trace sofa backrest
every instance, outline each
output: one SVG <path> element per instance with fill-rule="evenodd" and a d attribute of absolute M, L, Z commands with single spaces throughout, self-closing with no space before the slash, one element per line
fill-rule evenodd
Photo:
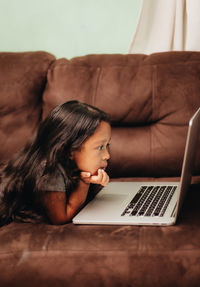
<path fill-rule="evenodd" d="M 111 176 L 116 177 L 149 176 L 176 176 L 180 175 L 189 119 L 200 105 L 200 52 L 166 52 L 149 55 L 136 55 L 132 54 L 126 55 L 90 55 L 74 58 L 70 60 L 60 59 L 54 62 L 48 70 L 47 83 L 43 99 L 43 118 L 45 118 L 49 111 L 58 104 L 69 100 L 76 99 L 96 106 L 111 114 L 113 125 L 111 147 L 111 159 L 110 168 Z M 200 172 L 200 156 L 198 156 L 196 171 Z"/>
<path fill-rule="evenodd" d="M 89 103 L 103 109 L 111 115 L 113 125 L 111 147 L 110 173 L 111 177 L 158 176 L 176 176 L 180 175 L 189 119 L 200 105 L 200 52 L 168 52 L 149 55 L 136 55 L 132 54 L 126 55 L 113 54 L 101 55 L 90 55 L 74 58 L 70 60 L 60 59 L 56 60 L 53 55 L 43 52 L 28 52 L 24 53 L 0 53 L 0 161 L 9 158 L 26 144 L 37 130 L 39 122 L 46 117 L 50 110 L 58 104 L 74 99 Z M 197 150 L 196 174 L 200 174 L 200 152 Z"/>
<path fill-rule="evenodd" d="M 37 129 L 41 117 L 42 109 L 42 97 L 46 82 L 46 76 L 49 65 L 56 57 L 45 52 L 26 52 L 24 53 L 0 53 L 0 162 L 9 159 L 13 154 L 21 149 L 30 139 L 33 134 Z"/>

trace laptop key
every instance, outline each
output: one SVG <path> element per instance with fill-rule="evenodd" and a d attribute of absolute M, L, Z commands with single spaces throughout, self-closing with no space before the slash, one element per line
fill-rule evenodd
<path fill-rule="evenodd" d="M 134 208 L 130 215 L 132 216 L 139 215 L 139 213 L 138 212 L 145 202 L 148 196 L 149 196 L 149 192 L 153 189 L 153 186 L 149 186 L 151 187 L 146 187 L 146 189 L 142 196 L 135 207 Z"/>
<path fill-rule="evenodd" d="M 156 193 L 158 189 L 156 187 L 152 186 L 151 187 L 146 190 L 146 191 L 148 194 L 148 196 L 144 204 L 138 213 L 139 216 L 143 216 L 148 208 L 152 201 L 155 196 Z"/>
<path fill-rule="evenodd" d="M 145 191 L 147 187 L 148 186 L 141 186 L 141 188 L 139 190 L 130 202 L 122 213 L 121 216 L 123 216 L 130 213 L 133 209 L 137 203 L 138 202 Z"/>
<path fill-rule="evenodd" d="M 161 197 L 159 202 L 153 214 L 155 216 L 159 216 L 160 212 L 164 205 L 167 199 L 172 188 L 172 186 L 168 186 Z"/>
<path fill-rule="evenodd" d="M 160 216 L 163 217 L 170 202 L 176 189 L 177 189 L 177 186 L 173 186 L 172 191 L 171 189 L 170 194 L 161 212 Z"/>

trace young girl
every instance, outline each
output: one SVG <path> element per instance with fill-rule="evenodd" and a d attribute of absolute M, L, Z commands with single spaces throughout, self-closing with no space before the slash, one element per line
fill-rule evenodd
<path fill-rule="evenodd" d="M 34 141 L 27 145 L 23 151 L 13 160 L 8 163 L 1 172 L 0 183 L 0 226 L 7 224 L 12 221 L 28 221 L 41 219 L 48 220 L 54 224 L 63 224 L 70 221 L 83 205 L 88 197 L 88 191 L 93 192 L 94 187 L 102 186 L 106 186 L 109 181 L 109 178 L 105 170 L 110 157 L 109 152 L 109 146 L 111 135 L 111 129 L 109 116 L 101 110 L 86 104 L 75 101 L 70 101 L 58 106 L 57 106 L 41 124 Z"/>

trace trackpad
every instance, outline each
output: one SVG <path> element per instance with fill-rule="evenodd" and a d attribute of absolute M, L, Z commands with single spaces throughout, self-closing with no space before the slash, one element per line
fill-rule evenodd
<path fill-rule="evenodd" d="M 92 212 L 91 211 L 96 213 L 101 212 L 111 211 L 111 209 L 113 213 L 116 209 L 117 210 L 119 214 L 120 207 L 124 206 L 123 205 L 125 199 L 126 200 L 128 196 L 127 194 L 114 194 L 110 193 L 112 194 L 100 194 L 93 199 L 82 211 L 88 212 Z"/>

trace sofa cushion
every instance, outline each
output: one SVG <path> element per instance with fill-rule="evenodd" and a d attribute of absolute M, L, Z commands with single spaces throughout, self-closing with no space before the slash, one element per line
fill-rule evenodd
<path fill-rule="evenodd" d="M 180 175 L 189 120 L 192 115 L 200 105 L 200 81 L 199 77 L 200 69 L 200 52 L 166 52 L 149 55 L 90 55 L 74 58 L 70 60 L 62 59 L 55 61 L 48 72 L 48 80 L 44 95 L 43 119 L 49 111 L 58 104 L 69 100 L 76 99 L 92 104 L 108 112 L 112 116 L 113 132 L 111 147 L 111 176 L 115 177 L 124 176 L 176 176 Z M 196 172 L 200 172 L 200 155 L 198 157 Z"/>
<path fill-rule="evenodd" d="M 26 52 L 22 53 L 0 53 L 0 161 L 10 158 L 11 155 L 25 145 L 25 144 L 30 138 L 36 129 L 41 115 L 42 95 L 46 82 L 46 78 L 47 70 L 51 62 L 55 59 L 54 56 L 45 52 Z"/>
<path fill-rule="evenodd" d="M 23 286 L 35 287 L 64 286 L 72 287 L 76 286 L 91 287 L 141 286 L 157 287 L 164 286 L 199 286 L 200 276 L 199 267 L 200 263 L 199 218 L 200 214 L 199 203 L 200 198 L 199 185 L 192 185 L 188 194 L 176 226 L 130 226 L 108 225 L 80 225 L 66 224 L 62 226 L 54 226 L 45 224 L 13 223 L 0 229 L 0 285 L 6 287 L 12 286 L 16 287 Z"/>
<path fill-rule="evenodd" d="M 139 55 L 132 57 L 129 55 L 90 55 L 83 57 L 78 57 L 71 60 L 62 59 L 57 60 L 48 71 L 48 80 L 46 89 L 44 95 L 44 109 L 43 116 L 45 117 L 54 106 L 68 100 L 77 99 L 97 106 L 112 115 L 112 121 L 118 124 L 132 124 L 147 121 L 151 114 L 151 109 L 149 103 L 151 92 L 151 71 L 147 69 L 143 72 L 143 68 L 139 68 L 145 56 Z M 146 80 L 147 82 L 145 86 L 139 84 L 140 80 L 144 83 L 143 77 L 146 72 Z"/>

